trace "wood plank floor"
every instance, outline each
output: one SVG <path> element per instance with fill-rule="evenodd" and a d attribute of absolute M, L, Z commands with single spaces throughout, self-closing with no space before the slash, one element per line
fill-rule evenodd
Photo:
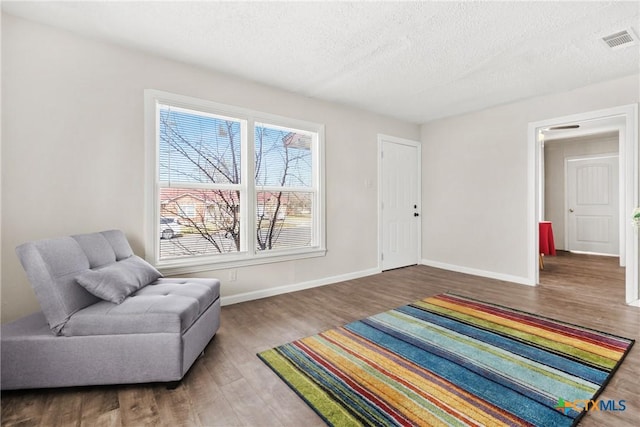
<path fill-rule="evenodd" d="M 324 426 L 319 417 L 256 357 L 256 352 L 339 325 L 405 304 L 424 297 L 450 291 L 635 339 L 640 341 L 640 309 L 624 305 L 624 269 L 617 266 L 617 259 L 573 254 L 560 252 L 558 256 L 545 258 L 545 270 L 541 272 L 541 286 L 531 287 L 461 274 L 424 266 L 416 266 L 386 272 L 373 276 L 279 296 L 222 307 L 222 328 L 176 390 L 168 390 L 161 384 L 94 387 L 6 392 L 2 394 L 2 426 L 261 426 Z M 591 412 L 582 420 L 581 426 L 616 427 L 637 426 L 640 419 L 640 344 L 636 344 L 601 396 L 602 399 L 626 400 L 626 410 L 622 412 Z"/>

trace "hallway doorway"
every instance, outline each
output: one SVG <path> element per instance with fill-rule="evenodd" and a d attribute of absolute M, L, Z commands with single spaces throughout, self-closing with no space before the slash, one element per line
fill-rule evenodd
<path fill-rule="evenodd" d="M 639 305 L 640 284 L 638 278 L 638 237 L 631 226 L 630 215 L 639 202 L 639 186 L 637 180 L 638 173 L 637 122 L 638 105 L 632 104 L 625 106 L 555 118 L 529 124 L 529 199 L 530 203 L 529 220 L 529 275 L 534 285 L 541 283 L 541 274 L 538 268 L 538 223 L 545 219 L 545 140 L 557 132 L 565 132 L 565 137 L 573 137 L 618 131 L 619 173 L 619 223 L 620 249 L 619 266 L 625 267 L 624 294 L 623 300 L 628 304 Z"/>

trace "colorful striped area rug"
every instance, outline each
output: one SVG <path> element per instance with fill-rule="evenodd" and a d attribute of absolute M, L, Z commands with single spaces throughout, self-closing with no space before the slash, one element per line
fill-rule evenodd
<path fill-rule="evenodd" d="M 422 300 L 262 352 L 257 355 L 270 367 L 331 426 L 412 426 L 573 426 L 586 412 L 581 409 L 597 403 L 596 399 L 633 344 L 631 340 L 457 295 L 443 294 Z"/>

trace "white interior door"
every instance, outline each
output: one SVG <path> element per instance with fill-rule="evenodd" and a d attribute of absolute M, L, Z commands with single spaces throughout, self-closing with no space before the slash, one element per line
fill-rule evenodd
<path fill-rule="evenodd" d="M 420 224 L 420 165 L 421 159 L 419 143 L 390 137 L 380 137 L 381 165 L 380 171 L 381 211 L 381 261 L 382 269 L 386 270 L 415 264 L 419 263 L 420 253 L 421 229 Z"/>
<path fill-rule="evenodd" d="M 596 157 L 568 158 L 566 162 L 567 204 L 567 240 L 568 250 L 613 255 L 619 255 L 619 173 L 619 162 L 618 155 L 604 155 Z"/>

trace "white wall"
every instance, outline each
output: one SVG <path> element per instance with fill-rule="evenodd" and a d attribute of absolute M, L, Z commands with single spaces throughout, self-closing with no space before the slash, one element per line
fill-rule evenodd
<path fill-rule="evenodd" d="M 83 38 L 3 14 L 2 19 L 2 251 L 2 322 L 39 310 L 39 306 L 15 255 L 14 248 L 24 241 L 119 227 L 127 234 L 136 253 L 143 256 L 144 156 L 143 90 L 152 88 L 325 124 L 326 134 L 327 253 L 325 257 L 238 269 L 237 281 L 229 283 L 227 271 L 213 271 L 196 274 L 201 277 L 219 277 L 223 280 L 222 296 L 230 300 L 244 293 L 261 292 L 280 286 L 321 283 L 328 278 L 341 278 L 368 273 L 377 270 L 377 188 L 366 188 L 365 181 L 377 182 L 377 134 L 382 133 L 415 140 L 419 138 L 419 126 L 330 103 L 322 102 L 183 64 Z"/>
<path fill-rule="evenodd" d="M 527 153 L 528 123 L 569 115 L 640 102 L 640 76 L 634 75 L 562 93 L 534 98 L 469 114 L 448 118 L 424 124 L 421 128 L 421 140 L 423 144 L 423 212 L 422 255 L 424 263 L 523 283 L 527 283 Z"/>

